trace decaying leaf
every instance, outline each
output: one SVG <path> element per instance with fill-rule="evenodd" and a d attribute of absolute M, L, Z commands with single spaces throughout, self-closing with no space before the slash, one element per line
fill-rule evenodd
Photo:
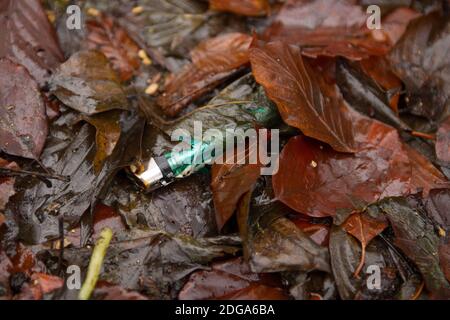
<path fill-rule="evenodd" d="M 174 293 L 171 288 L 181 288 L 186 278 L 194 271 L 204 269 L 206 265 L 214 259 L 223 258 L 236 254 L 239 248 L 235 247 L 239 244 L 237 237 L 221 237 L 194 239 L 190 237 L 181 235 L 174 235 L 155 230 L 142 230 L 136 229 L 129 232 L 126 236 L 127 240 L 114 243 L 109 246 L 103 265 L 103 271 L 99 280 L 114 284 L 120 283 L 122 288 L 128 290 L 138 290 L 146 293 L 154 299 L 175 298 Z M 78 265 L 84 271 L 88 266 L 91 250 L 86 248 L 77 248 L 73 249 L 67 248 L 65 252 L 65 258 L 68 264 Z M 64 295 L 69 298 L 77 291 L 65 289 Z M 46 252 L 57 255 L 57 251 Z M 40 256 L 44 256 L 41 252 Z"/>
<path fill-rule="evenodd" d="M 381 209 L 385 212 L 395 232 L 395 245 L 399 247 L 418 267 L 424 279 L 426 287 L 436 298 L 448 298 L 450 294 L 450 285 L 440 267 L 439 248 L 439 238 L 431 221 L 427 220 L 420 208 L 413 207 L 413 203 L 414 199 L 410 200 L 403 198 L 391 198 L 383 200 L 380 204 Z"/>
<path fill-rule="evenodd" d="M 120 80 L 109 64 L 107 59 L 104 54 L 97 51 L 81 51 L 71 56 L 69 60 L 62 64 L 51 78 L 50 83 L 52 92 L 65 104 L 70 107 L 87 115 L 91 115 L 114 109 L 128 109 L 128 102 L 124 91 L 120 85 Z"/>
<path fill-rule="evenodd" d="M 43 149 L 48 131 L 48 128 L 45 105 L 43 100 L 37 83 L 23 66 L 15 63 L 8 59 L 0 59 L 0 150 L 12 155 L 34 159 L 38 159 Z"/>
<path fill-rule="evenodd" d="M 250 51 L 250 58 L 255 79 L 264 87 L 270 99 L 276 102 L 281 115 L 286 123 L 301 130 L 306 135 L 325 142 L 329 144 L 336 150 L 344 152 L 355 152 L 354 135 L 352 121 L 347 114 L 348 107 L 335 86 L 326 83 L 324 78 L 313 69 L 303 57 L 299 48 L 279 41 L 266 44 L 256 40 Z"/>
<path fill-rule="evenodd" d="M 270 3 L 266 0 L 209 0 L 211 10 L 223 11 L 233 13 L 240 15 L 251 16 L 262 16 L 267 14 L 270 10 Z"/>
<path fill-rule="evenodd" d="M 247 35 L 239 33 L 230 33 L 206 40 L 199 44 L 195 49 L 191 51 L 192 63 L 185 66 L 183 70 L 174 77 L 165 88 L 164 93 L 159 97 L 158 102 L 162 109 L 167 115 L 174 116 L 178 114 L 184 107 L 197 98 L 212 89 L 242 66 L 248 63 L 248 51 L 252 38 Z"/>
<path fill-rule="evenodd" d="M 87 36 L 88 48 L 101 51 L 110 61 L 113 67 L 119 75 L 122 81 L 126 81 L 130 79 L 135 71 L 140 65 L 140 60 L 138 55 L 139 49 L 138 45 L 129 37 L 125 30 L 116 24 L 111 17 L 105 16 L 100 16 L 99 21 L 93 20 L 88 21 L 86 25 L 88 32 Z"/>
<path fill-rule="evenodd" d="M 288 297 L 282 288 L 279 280 L 268 274 L 257 274 L 250 271 L 248 266 L 240 257 L 226 261 L 212 264 L 211 270 L 199 271 L 192 274 L 178 296 L 179 300 L 204 300 L 208 299 L 221 300 L 286 300 Z"/>
<path fill-rule="evenodd" d="M 361 244 L 361 258 L 359 264 L 355 270 L 354 275 L 355 277 L 359 277 L 359 273 L 360 273 L 364 265 L 366 252 L 366 248 L 369 242 L 375 237 L 379 234 L 388 226 L 386 222 L 382 221 L 377 221 L 369 216 L 362 213 L 355 213 L 348 218 L 344 224 L 343 227 L 346 231 L 358 239 Z"/>
<path fill-rule="evenodd" d="M 280 203 L 273 203 L 257 205 L 253 205 L 244 196 L 241 201 L 238 216 L 238 220 L 240 232 L 243 236 L 244 253 L 247 257 L 251 270 L 258 273 L 263 272 L 304 271 L 308 272 L 313 270 L 330 271 L 328 250 L 317 244 L 291 221 L 283 216 L 289 210 Z"/>
<path fill-rule="evenodd" d="M 0 6 L 0 24 L 2 28 L 0 35 L 0 58 L 6 57 L 19 64 L 23 65 L 40 85 L 44 86 L 52 72 L 62 62 L 64 58 L 53 29 L 42 6 L 41 1 L 37 0 L 22 1 L 8 0 L 3 0 Z"/>

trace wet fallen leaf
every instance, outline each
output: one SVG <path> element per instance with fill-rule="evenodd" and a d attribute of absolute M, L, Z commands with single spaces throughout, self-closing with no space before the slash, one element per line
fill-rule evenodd
<path fill-rule="evenodd" d="M 211 187 L 215 207 L 217 227 L 220 231 L 225 224 L 232 216 L 241 197 L 251 189 L 261 174 L 261 163 L 250 164 L 248 160 L 252 157 L 252 153 L 258 152 L 258 146 L 252 145 L 245 150 L 243 154 L 236 154 L 236 159 L 234 164 L 213 164 L 211 171 L 212 178 Z M 246 164 L 236 164 L 242 161 Z"/>
<path fill-rule="evenodd" d="M 337 63 L 336 72 L 336 81 L 346 101 L 354 108 L 362 113 L 391 125 L 400 130 L 410 131 L 411 130 L 407 124 L 401 120 L 397 113 L 390 107 L 390 98 L 388 93 L 382 90 L 374 80 L 368 76 L 359 68 L 355 64 L 351 64 L 341 58 Z M 397 89 L 401 87 L 399 82 Z"/>
<path fill-rule="evenodd" d="M 353 275 L 356 277 L 358 277 L 364 265 L 366 252 L 366 248 L 369 242 L 375 237 L 383 231 L 389 225 L 383 221 L 377 221 L 362 213 L 355 213 L 349 217 L 343 225 L 343 228 L 349 233 L 359 240 L 361 247 L 361 258 L 358 266 L 357 266 Z"/>
<path fill-rule="evenodd" d="M 395 232 L 395 244 L 416 264 L 424 278 L 426 288 L 438 298 L 448 298 L 450 294 L 450 285 L 440 267 L 439 256 L 438 252 L 439 248 L 439 238 L 435 231 L 433 224 L 424 217 L 423 211 L 419 208 L 413 207 L 414 199 L 410 200 L 403 198 L 390 198 L 380 202 L 380 207 L 386 214 Z"/>
<path fill-rule="evenodd" d="M 450 112 L 449 104 L 450 81 L 449 74 L 450 62 L 450 58 L 447 53 L 450 45 L 450 22 L 438 12 L 434 12 L 427 15 L 417 18 L 410 23 L 406 31 L 389 56 L 392 65 L 395 71 L 405 84 L 407 90 L 408 106 L 412 113 L 417 115 L 422 116 L 435 120 L 444 119 Z"/>
<path fill-rule="evenodd" d="M 113 67 L 118 73 L 122 81 L 126 81 L 130 79 L 135 71 L 140 67 L 140 60 L 138 55 L 139 49 L 138 45 L 129 37 L 125 30 L 116 24 L 111 17 L 102 15 L 97 22 L 97 20 L 91 20 L 86 23 L 87 31 L 88 29 L 87 40 L 87 45 L 89 49 L 95 49 L 101 51 L 110 61 Z"/>
<path fill-rule="evenodd" d="M 179 300 L 204 300 L 208 299 L 221 300 L 284 300 L 289 298 L 281 287 L 281 283 L 277 283 L 276 278 L 269 275 L 252 273 L 246 263 L 240 257 L 230 260 L 213 264 L 211 271 L 198 271 L 192 274 L 178 296 Z"/>
<path fill-rule="evenodd" d="M 314 222 L 308 217 L 299 215 L 290 219 L 295 223 L 298 228 L 299 228 L 306 234 L 315 242 L 320 245 L 327 247 L 328 245 L 330 228 L 328 224 L 318 222 Z"/>
<path fill-rule="evenodd" d="M 13 62 L 8 59 L 0 59 L 0 150 L 12 155 L 35 159 L 38 159 L 43 149 L 48 130 L 45 105 L 39 90 L 38 84 L 24 67 Z"/>
<path fill-rule="evenodd" d="M 354 154 L 347 154 L 337 153 L 329 147 L 301 136 L 293 137 L 284 148 L 280 156 L 280 168 L 273 178 L 273 185 L 276 197 L 296 211 L 315 217 L 334 216 L 339 208 L 353 210 L 355 206 L 355 198 L 370 203 L 386 196 L 401 195 L 408 193 L 411 189 L 411 166 L 408 156 L 396 131 L 380 123 L 363 118 L 358 126 L 360 135 L 358 139 L 366 140 L 366 145 L 364 149 Z"/>
<path fill-rule="evenodd" d="M 64 58 L 53 29 L 42 6 L 41 1 L 37 0 L 24 1 L 4 0 L 0 7 L 0 25 L 2 25 L 2 31 L 0 35 L 0 58 L 6 57 L 19 64 L 23 65 L 40 85 L 44 86 L 52 72 L 62 62 Z"/>
<path fill-rule="evenodd" d="M 379 56 L 387 53 L 389 46 L 385 41 L 378 41 L 372 37 L 370 31 L 367 27 L 367 16 L 361 7 L 348 0 L 339 0 L 331 2 L 327 0 L 319 0 L 315 1 L 307 0 L 298 1 L 294 0 L 288 0 L 276 17 L 273 23 L 267 30 L 265 36 L 269 40 L 280 40 L 286 43 L 302 46 L 302 54 L 315 58 L 320 55 L 331 56 L 342 56 L 354 60 L 360 60 L 373 55 Z"/>
<path fill-rule="evenodd" d="M 234 13 L 239 15 L 252 16 L 263 16 L 268 14 L 270 10 L 270 3 L 266 0 L 209 0 L 211 10 L 215 10 L 220 11 Z"/>
<path fill-rule="evenodd" d="M 243 197 L 240 204 L 238 215 L 238 222 L 241 235 L 243 239 L 244 253 L 252 271 L 259 272 L 308 271 L 318 270 L 329 272 L 330 270 L 328 250 L 317 244 L 291 221 L 283 216 L 289 210 L 280 203 L 274 203 L 255 205 Z"/>
<path fill-rule="evenodd" d="M 306 135 L 328 143 L 336 150 L 344 152 L 355 152 L 354 134 L 351 119 L 347 115 L 348 107 L 335 86 L 326 83 L 324 78 L 316 72 L 302 56 L 299 48 L 278 41 L 266 44 L 256 40 L 250 51 L 250 58 L 255 79 L 264 87 L 269 98 L 276 103 L 283 119 L 286 123 L 299 129 Z"/>
<path fill-rule="evenodd" d="M 252 38 L 247 35 L 239 33 L 230 33 L 206 40 L 199 44 L 191 53 L 192 63 L 184 67 L 182 71 L 175 76 L 164 89 L 164 93 L 158 98 L 158 103 L 167 115 L 174 116 L 178 114 L 184 107 L 197 98 L 215 87 L 241 67 L 248 63 L 248 51 Z"/>
<path fill-rule="evenodd" d="M 411 181 L 413 189 L 412 188 L 412 193 L 422 191 L 425 196 L 429 193 L 431 189 L 449 187 L 450 183 L 438 169 L 420 153 L 411 147 L 405 144 L 404 147 L 408 154 L 410 160 L 412 172 Z"/>
<path fill-rule="evenodd" d="M 120 82 L 118 77 L 110 66 L 105 55 L 97 51 L 81 51 L 71 56 L 69 60 L 62 64 L 56 71 L 50 80 L 51 90 L 63 103 L 70 107 L 87 115 L 91 115 L 114 109 L 128 109 L 128 102 L 124 91 L 120 85 Z"/>
<path fill-rule="evenodd" d="M 82 119 L 94 126 L 96 129 L 96 154 L 94 160 L 94 167 L 97 172 L 99 172 L 104 162 L 113 152 L 120 139 L 121 131 L 120 121 L 121 111 L 117 110 L 112 110 L 104 113 L 90 116 L 83 116 Z"/>

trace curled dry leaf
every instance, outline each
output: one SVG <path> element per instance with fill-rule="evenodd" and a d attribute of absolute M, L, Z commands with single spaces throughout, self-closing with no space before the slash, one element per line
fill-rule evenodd
<path fill-rule="evenodd" d="M 0 58 L 6 57 L 17 63 L 24 65 L 40 86 L 44 86 L 52 71 L 63 61 L 64 57 L 58 43 L 55 33 L 39 0 L 20 1 L 12 0 L 3 0 L 0 5 L 0 24 L 2 28 L 0 35 Z"/>
<path fill-rule="evenodd" d="M 91 20 L 86 23 L 87 31 L 87 45 L 89 49 L 95 49 L 101 51 L 110 61 L 113 67 L 119 75 L 122 81 L 126 81 L 130 79 L 135 71 L 140 65 L 140 60 L 138 55 L 139 49 L 138 45 L 130 38 L 125 30 L 119 26 L 108 16 L 101 16 L 98 21 Z"/>
<path fill-rule="evenodd" d="M 266 31 L 265 38 L 272 41 L 277 40 L 301 46 L 303 54 L 312 57 L 316 57 L 320 55 L 331 56 L 343 56 L 352 60 L 360 60 L 373 55 L 380 56 L 386 54 L 389 48 L 388 43 L 375 40 L 366 25 L 367 17 L 361 6 L 353 4 L 350 0 L 339 0 L 331 2 L 327 0 L 300 0 L 289 0 L 282 8 L 272 24 Z"/>
<path fill-rule="evenodd" d="M 202 300 L 206 299 L 229 300 L 284 300 L 289 298 L 281 287 L 281 283 L 273 276 L 266 274 L 260 274 L 252 273 L 246 263 L 239 257 L 234 259 L 212 264 L 212 269 L 209 271 L 198 271 L 192 274 L 180 293 L 178 298 L 181 300 Z"/>
<path fill-rule="evenodd" d="M 15 187 L 14 189 L 15 178 L 13 177 L 2 176 L 0 173 L 0 210 L 6 209 L 5 208 L 5 207 L 9 200 L 9 198 L 15 194 Z M 0 159 L 0 168 L 13 169 L 19 169 L 18 165 L 14 162 L 10 162 L 1 158 Z M 3 222 L 0 222 L 0 226 L 3 223 Z M 4 217 L 3 216 L 3 220 L 4 222 Z M 0 220 L 2 220 L 1 216 Z"/>
<path fill-rule="evenodd" d="M 241 67 L 245 65 L 249 62 L 248 51 L 252 39 L 250 36 L 240 33 L 229 33 L 202 42 L 191 52 L 192 62 L 188 65 L 168 83 L 163 94 L 158 99 L 158 103 L 166 114 L 171 116 L 175 116 L 186 106 L 194 100 L 215 87 Z"/>
<path fill-rule="evenodd" d="M 34 159 L 38 159 L 44 146 L 48 130 L 48 128 L 45 105 L 39 90 L 38 84 L 24 67 L 13 62 L 8 59 L 0 59 L 0 150 L 9 154 Z"/>
<path fill-rule="evenodd" d="M 441 161 L 444 163 L 450 163 L 450 116 L 443 121 L 443 122 L 439 128 L 436 139 L 436 155 L 439 161 Z"/>
<path fill-rule="evenodd" d="M 387 196 L 393 196 L 407 194 L 411 189 L 411 165 L 406 151 L 396 130 L 379 122 L 363 118 L 355 118 L 356 138 L 361 145 L 366 146 L 355 154 L 345 154 L 336 152 L 327 146 L 301 136 L 293 137 L 284 148 L 280 156 L 280 164 L 278 173 L 273 177 L 273 185 L 276 197 L 296 211 L 315 217 L 334 216 L 338 209 L 354 209 L 356 199 L 370 203 Z"/>
<path fill-rule="evenodd" d="M 73 55 L 64 63 L 60 66 L 50 80 L 51 90 L 63 103 L 70 107 L 87 115 L 91 115 L 114 109 L 128 109 L 128 103 L 125 93 L 120 84 L 119 78 L 109 64 L 108 60 L 103 53 L 96 51 L 82 51 Z"/>
<path fill-rule="evenodd" d="M 365 262 L 366 248 L 369 242 L 375 237 L 383 231 L 388 225 L 385 221 L 378 221 L 363 213 L 355 213 L 348 218 L 343 225 L 344 230 L 345 230 L 359 240 L 361 247 L 361 256 L 359 265 L 355 268 L 354 276 L 358 277 L 363 267 Z"/>
<path fill-rule="evenodd" d="M 270 10 L 270 5 L 268 0 L 209 0 L 211 10 L 214 10 L 228 12 L 246 16 L 263 16 L 268 14 Z"/>
<path fill-rule="evenodd" d="M 263 85 L 269 98 L 276 103 L 283 119 L 286 123 L 301 130 L 306 135 L 330 144 L 335 150 L 345 152 L 355 152 L 354 135 L 352 121 L 348 116 L 348 108 L 335 85 L 326 83 L 325 79 L 303 58 L 299 48 L 279 41 L 266 44 L 260 41 L 255 41 L 250 51 L 250 58 L 254 75 L 257 82 Z"/>

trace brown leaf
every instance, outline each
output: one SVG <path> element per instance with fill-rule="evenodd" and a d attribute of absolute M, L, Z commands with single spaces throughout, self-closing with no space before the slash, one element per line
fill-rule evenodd
<path fill-rule="evenodd" d="M 45 105 L 40 93 L 38 85 L 26 69 L 22 66 L 14 63 L 8 59 L 0 59 L 0 150 L 12 155 L 34 159 L 38 159 L 44 146 L 47 135 L 48 128 Z"/>
<path fill-rule="evenodd" d="M 235 14 L 247 16 L 263 16 L 268 14 L 270 10 L 270 5 L 268 0 L 209 0 L 210 5 L 210 9 L 213 10 L 233 13 Z"/>
<path fill-rule="evenodd" d="M 112 110 L 101 114 L 90 116 L 83 116 L 82 119 L 93 125 L 96 129 L 96 154 L 93 161 L 95 172 L 99 172 L 102 167 L 104 162 L 113 152 L 121 136 L 121 128 L 120 123 L 121 111 L 117 110 Z"/>
<path fill-rule="evenodd" d="M 287 299 L 287 295 L 285 294 L 276 278 L 269 275 L 251 273 L 247 264 L 243 262 L 242 258 L 236 258 L 228 261 L 213 263 L 211 271 L 198 271 L 192 274 L 180 293 L 178 298 L 181 300 L 204 300 L 208 299 L 225 300 L 235 300 L 239 299 L 254 300 L 282 300 Z"/>
<path fill-rule="evenodd" d="M 40 86 L 44 85 L 51 73 L 64 59 L 64 57 L 58 43 L 55 33 L 39 0 L 18 1 L 14 0 L 2 0 L 0 7 L 0 24 L 2 27 L 2 32 L 0 32 L 0 58 L 6 57 L 17 63 L 22 64 L 38 82 Z"/>
<path fill-rule="evenodd" d="M 81 51 L 76 53 L 60 66 L 50 80 L 51 90 L 64 104 L 87 115 L 91 115 L 114 109 L 128 109 L 129 105 L 124 91 L 120 84 L 120 80 L 110 65 L 108 60 L 104 54 L 93 50 Z"/>
<path fill-rule="evenodd" d="M 354 154 L 346 154 L 338 153 L 327 146 L 301 136 L 293 137 L 284 148 L 280 156 L 279 172 L 273 177 L 273 185 L 276 197 L 291 208 L 301 213 L 316 217 L 333 216 L 338 209 L 354 209 L 356 199 L 370 203 L 384 197 L 402 195 L 410 192 L 411 166 L 406 152 L 396 130 L 379 122 L 364 118 L 360 118 L 355 124 L 357 134 L 356 139 L 364 148 Z"/>
<path fill-rule="evenodd" d="M 237 207 L 240 198 L 252 188 L 261 174 L 261 164 L 251 164 L 247 161 L 249 157 L 248 151 L 257 152 L 256 148 L 250 148 L 252 149 L 247 149 L 245 154 L 238 155 L 234 164 L 213 164 L 211 171 L 212 178 L 211 185 L 218 229 L 221 230 L 227 221 L 231 218 Z M 237 164 L 241 157 L 247 158 L 245 164 Z"/>
<path fill-rule="evenodd" d="M 411 147 L 405 144 L 404 146 L 408 154 L 409 159 L 411 164 L 412 173 L 411 180 L 412 188 L 412 193 L 422 191 L 424 196 L 427 196 L 431 189 L 447 187 L 450 187 L 450 184 L 442 173 L 425 157 L 420 153 Z"/>
<path fill-rule="evenodd" d="M 439 128 L 436 139 L 436 153 L 438 160 L 439 160 L 445 163 L 450 163 L 450 117 L 449 115 L 443 122 Z"/>
<path fill-rule="evenodd" d="M 381 56 L 387 53 L 389 47 L 387 43 L 375 40 L 366 25 L 367 16 L 362 7 L 347 0 L 338 0 L 334 1 L 326 0 L 289 0 L 282 8 L 272 24 L 266 31 L 265 38 L 270 41 L 279 40 L 287 43 L 302 46 L 302 54 L 312 57 L 316 57 L 320 55 L 335 57 L 336 56 L 343 56 L 349 59 L 356 60 L 367 58 L 372 55 Z"/>
<path fill-rule="evenodd" d="M 56 290 L 60 288 L 64 285 L 64 280 L 59 277 L 50 275 L 43 273 L 34 273 L 31 278 L 32 281 L 34 281 L 33 285 L 39 286 L 39 288 L 42 294 L 47 294 Z"/>
<path fill-rule="evenodd" d="M 290 220 L 295 223 L 295 225 L 299 228 L 306 234 L 316 243 L 319 245 L 328 247 L 330 228 L 328 225 L 320 223 L 313 223 L 309 217 L 301 216 L 303 215 L 299 215 Z"/>
<path fill-rule="evenodd" d="M 5 208 L 5 207 L 9 200 L 9 198 L 15 194 L 15 187 L 14 189 L 15 178 L 11 177 L 4 177 L 0 175 L 0 210 L 6 209 Z M 15 169 L 19 169 L 18 165 L 14 162 L 9 162 L 1 158 L 0 159 L 0 168 Z M 0 224 L 0 225 L 4 222 L 4 218 L 3 216 L 3 220 Z M 0 220 L 2 220 L 1 217 Z"/>
<path fill-rule="evenodd" d="M 170 116 L 175 116 L 186 106 L 194 100 L 215 87 L 241 67 L 248 63 L 248 50 L 252 39 L 250 36 L 240 33 L 229 33 L 201 42 L 196 48 L 191 51 L 192 62 L 183 68 L 184 69 L 173 78 L 165 88 L 165 92 L 158 99 L 158 103 L 166 114 Z"/>
<path fill-rule="evenodd" d="M 404 33 L 405 32 L 410 21 L 420 16 L 421 14 L 413 9 L 406 7 L 401 7 L 396 9 L 390 13 L 383 19 L 382 24 L 382 29 L 380 30 L 375 29 L 372 32 L 375 38 L 388 38 L 390 45 L 395 45 Z"/>
<path fill-rule="evenodd" d="M 351 119 L 347 116 L 348 108 L 336 86 L 328 84 L 325 80 L 302 56 L 299 47 L 285 44 L 279 41 L 266 44 L 256 40 L 250 51 L 250 58 L 254 75 L 257 82 L 263 85 L 269 98 L 276 103 L 283 119 L 288 124 L 301 130 L 306 135 L 330 144 L 335 150 L 345 152 L 354 152 L 355 148 L 353 136 L 354 134 Z"/>
<path fill-rule="evenodd" d="M 370 217 L 366 214 L 361 213 L 357 213 L 350 216 L 343 225 L 344 230 L 345 230 L 359 240 L 361 244 L 361 257 L 360 262 L 356 269 L 355 268 L 354 277 L 358 277 L 361 270 L 364 265 L 365 261 L 365 256 L 366 248 L 368 244 L 371 240 L 382 232 L 389 225 L 383 221 L 378 221 Z"/>
<path fill-rule="evenodd" d="M 390 91 L 397 90 L 390 98 L 389 104 L 392 109 L 398 116 L 398 105 L 402 84 L 401 80 L 397 77 L 391 69 L 388 61 L 383 57 L 370 57 L 369 59 L 365 59 L 360 62 L 362 68 L 365 73 L 369 76 L 382 88 L 386 91 Z"/>
<path fill-rule="evenodd" d="M 98 21 L 91 20 L 86 23 L 88 33 L 87 36 L 87 45 L 89 49 L 95 49 L 101 51 L 110 60 L 113 67 L 118 73 L 122 81 L 126 81 L 130 79 L 135 71 L 140 65 L 140 60 L 138 55 L 139 49 L 138 45 L 131 39 L 123 28 L 119 26 L 108 16 L 101 16 Z"/>

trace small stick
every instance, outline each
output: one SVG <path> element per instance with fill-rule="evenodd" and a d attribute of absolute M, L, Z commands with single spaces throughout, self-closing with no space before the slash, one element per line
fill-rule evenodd
<path fill-rule="evenodd" d="M 430 140 L 434 140 L 436 139 L 435 135 L 416 131 L 412 131 L 411 134 L 412 135 L 416 137 L 422 138 Z"/>
<path fill-rule="evenodd" d="M 88 300 L 90 297 L 94 289 L 98 279 L 107 249 L 113 236 L 113 231 L 109 228 L 104 228 L 101 232 L 100 237 L 97 241 L 92 254 L 87 273 L 85 281 L 79 293 L 79 300 Z"/>
<path fill-rule="evenodd" d="M 20 170 L 4 168 L 0 168 L 0 174 L 10 176 L 33 176 L 48 179 L 58 180 L 67 182 L 71 179 L 69 177 L 55 174 L 40 173 L 38 172 L 24 170 Z"/>
<path fill-rule="evenodd" d="M 59 238 L 60 244 L 59 258 L 58 265 L 58 273 L 61 273 L 62 269 L 63 260 L 64 254 L 64 219 L 63 215 L 60 215 L 58 219 L 59 227 L 59 232 L 60 240 Z"/>

